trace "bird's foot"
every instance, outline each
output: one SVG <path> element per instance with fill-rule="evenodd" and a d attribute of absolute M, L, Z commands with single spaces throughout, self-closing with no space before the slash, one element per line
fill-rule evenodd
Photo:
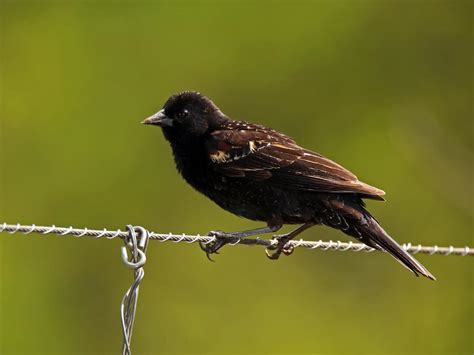
<path fill-rule="evenodd" d="M 232 234 L 217 230 L 218 231 L 212 231 L 208 233 L 208 236 L 215 237 L 213 241 L 205 243 L 204 241 L 199 243 L 201 249 L 205 252 L 207 257 L 210 261 L 215 262 L 211 257 L 212 254 L 219 254 L 219 250 L 226 244 L 229 242 L 229 238 L 231 238 Z"/>
<path fill-rule="evenodd" d="M 293 253 L 294 247 L 286 244 L 292 239 L 289 234 L 282 235 L 276 235 L 271 238 L 277 242 L 275 243 L 265 249 L 266 254 L 269 259 L 274 260 L 278 260 L 281 254 L 282 253 L 287 256 L 291 255 Z"/>

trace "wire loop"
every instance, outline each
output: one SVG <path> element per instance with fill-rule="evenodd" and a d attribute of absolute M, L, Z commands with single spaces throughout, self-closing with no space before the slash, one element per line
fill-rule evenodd
<path fill-rule="evenodd" d="M 83 232 L 75 236 L 77 237 L 81 237 L 87 234 L 88 233 L 88 229 L 86 228 L 84 228 Z"/>
<path fill-rule="evenodd" d="M 233 246 L 241 242 L 241 238 L 235 238 L 235 241 L 231 241 L 227 244 Z"/>
<path fill-rule="evenodd" d="M 60 235 L 64 235 L 68 234 L 72 231 L 73 227 L 71 226 L 64 231 L 65 232 L 60 233 Z"/>
<path fill-rule="evenodd" d="M 342 251 L 346 251 L 350 249 L 352 246 L 352 241 L 349 241 L 349 242 L 345 248 L 341 248 L 340 250 Z"/>
<path fill-rule="evenodd" d="M 15 225 L 15 229 L 11 231 L 7 232 L 10 234 L 13 234 L 17 232 L 20 228 L 20 224 L 19 223 Z"/>
<path fill-rule="evenodd" d="M 32 224 L 31 227 L 31 229 L 22 233 L 25 235 L 27 235 L 31 233 L 35 230 L 36 227 L 35 224 Z"/>
<path fill-rule="evenodd" d="M 143 266 L 146 261 L 146 251 L 149 239 L 149 232 L 142 227 L 127 225 L 128 235 L 123 238 L 125 245 L 121 247 L 121 252 L 122 260 L 127 267 L 134 269 L 134 281 L 123 297 L 120 308 L 123 337 L 123 355 L 131 355 L 131 349 L 130 345 L 131 341 L 133 326 L 136 310 L 138 297 L 139 285 L 144 277 L 144 273 Z M 130 257 L 127 255 L 130 251 Z"/>
<path fill-rule="evenodd" d="M 53 224 L 50 228 L 40 233 L 43 234 L 48 234 L 52 232 L 52 231 L 57 227 Z M 87 229 L 86 230 L 87 232 Z"/>

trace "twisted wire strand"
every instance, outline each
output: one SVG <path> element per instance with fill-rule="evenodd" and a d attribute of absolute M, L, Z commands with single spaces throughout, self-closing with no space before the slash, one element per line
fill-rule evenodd
<path fill-rule="evenodd" d="M 146 253 L 149 237 L 149 232 L 142 227 L 127 225 L 128 235 L 123 239 L 125 246 L 122 247 L 122 260 L 127 267 L 134 269 L 134 279 L 132 284 L 126 292 L 122 300 L 120 307 L 121 320 L 123 339 L 123 344 L 122 355 L 131 355 L 131 341 L 136 310 L 138 301 L 138 297 L 140 284 L 144 277 L 145 273 L 143 267 L 146 261 Z M 130 259 L 128 256 L 127 250 L 130 250 Z"/>
<path fill-rule="evenodd" d="M 48 234 L 55 234 L 60 236 L 71 235 L 77 237 L 87 236 L 97 238 L 105 238 L 109 239 L 120 238 L 122 239 L 128 237 L 128 232 L 120 230 L 109 230 L 105 229 L 99 230 L 83 228 L 44 226 L 13 224 L 4 223 L 0 225 L 0 232 L 6 232 L 10 234 L 21 233 L 27 235 L 31 233 Z M 371 252 L 376 250 L 366 245 L 361 243 L 334 241 L 331 240 L 327 242 L 321 240 L 313 241 L 300 240 L 289 241 L 287 245 L 291 246 L 295 248 L 299 247 L 311 249 L 346 251 L 360 252 L 361 251 Z M 414 254 L 418 253 L 431 255 L 438 254 L 443 255 L 470 256 L 474 256 L 474 248 L 466 246 L 462 247 L 446 246 L 448 247 L 413 245 L 410 243 L 400 245 L 408 252 Z M 216 240 L 216 236 L 207 236 L 167 233 L 169 234 L 157 233 L 149 231 L 149 239 L 164 242 L 168 241 L 178 243 L 182 242 L 190 244 L 199 242 L 208 244 Z M 271 239 L 251 238 L 236 238 L 234 237 L 229 239 L 229 245 L 256 245 L 267 247 L 274 245 L 276 241 Z"/>

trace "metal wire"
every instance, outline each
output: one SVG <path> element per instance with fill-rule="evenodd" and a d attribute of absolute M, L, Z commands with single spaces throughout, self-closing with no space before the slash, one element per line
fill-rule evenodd
<path fill-rule="evenodd" d="M 55 234 L 60 236 L 71 235 L 78 237 L 88 236 L 96 238 L 105 238 L 110 239 L 119 238 L 123 239 L 128 237 L 129 232 L 120 230 L 110 231 L 106 229 L 98 230 L 82 228 L 47 226 L 12 224 L 4 223 L 0 225 L 0 232 L 7 232 L 11 234 L 19 233 L 28 234 L 32 233 L 49 234 Z M 287 245 L 295 248 L 299 247 L 311 249 L 347 251 L 361 252 L 360 251 L 372 252 L 374 249 L 361 243 L 334 241 L 325 242 L 321 240 L 315 241 L 308 241 L 300 239 L 300 240 L 289 241 Z M 408 243 L 401 246 L 408 252 L 414 254 L 420 253 L 430 255 L 438 254 L 443 255 L 470 256 L 474 256 L 474 248 L 466 246 L 462 247 L 447 246 L 446 247 L 414 245 Z M 200 242 L 204 244 L 208 244 L 218 239 L 214 236 L 189 235 L 185 234 L 165 234 L 152 232 L 148 232 L 148 238 L 151 240 L 157 240 L 161 242 L 171 241 L 177 243 L 181 242 L 190 244 Z M 258 238 L 229 238 L 229 245 L 256 245 L 267 247 L 274 245 L 277 241 L 269 239 L 263 239 Z"/>
<path fill-rule="evenodd" d="M 127 267 L 134 269 L 134 279 L 132 284 L 123 297 L 120 307 L 121 320 L 123 336 L 123 355 L 131 355 L 131 349 L 130 345 L 138 298 L 139 286 L 144 277 L 144 271 L 143 266 L 146 261 L 146 252 L 149 236 L 148 231 L 141 227 L 135 227 L 127 224 L 128 234 L 123 238 L 125 244 L 122 248 L 122 260 Z M 130 259 L 128 256 L 127 249 L 131 254 Z"/>
<path fill-rule="evenodd" d="M 169 241 L 176 243 L 180 242 L 209 244 L 217 240 L 217 236 L 207 236 L 179 234 L 166 234 L 151 232 L 142 227 L 127 225 L 127 231 L 118 230 L 110 231 L 106 229 L 98 230 L 83 228 L 44 226 L 13 224 L 2 223 L 0 227 L 0 232 L 6 232 L 10 234 L 21 233 L 27 235 L 31 233 L 50 234 L 55 234 L 60 236 L 71 235 L 78 237 L 88 236 L 96 238 L 105 238 L 109 239 L 120 238 L 124 241 L 121 251 L 123 263 L 134 270 L 134 279 L 121 301 L 120 310 L 123 338 L 122 355 L 131 355 L 131 340 L 138 299 L 139 286 L 145 275 L 143 267 L 146 261 L 146 251 L 149 239 L 162 242 Z M 321 240 L 315 241 L 306 241 L 302 239 L 288 242 L 285 247 L 302 247 L 312 249 L 364 252 L 370 252 L 376 250 L 366 245 L 361 243 L 334 241 L 325 242 Z M 469 247 L 446 247 L 413 245 L 409 244 L 401 244 L 405 250 L 413 254 L 422 253 L 430 255 L 439 254 L 443 255 L 474 256 L 474 249 Z M 274 239 L 246 238 L 231 237 L 228 241 L 228 245 L 257 245 L 269 247 L 278 242 Z"/>

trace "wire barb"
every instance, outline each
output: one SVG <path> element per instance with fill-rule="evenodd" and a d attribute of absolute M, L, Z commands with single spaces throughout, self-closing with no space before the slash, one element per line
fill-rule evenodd
<path fill-rule="evenodd" d="M 111 230 L 103 229 L 97 230 L 85 228 L 81 229 L 70 227 L 43 226 L 14 224 L 1 223 L 0 226 L 0 232 L 6 232 L 10 234 L 22 233 L 25 234 L 35 233 L 48 234 L 55 234 L 60 236 L 71 235 L 78 237 L 91 236 L 91 237 L 112 239 L 119 238 L 123 239 L 128 238 L 129 232 L 118 230 Z M 362 243 L 360 243 L 334 241 L 324 242 L 320 240 L 316 241 L 294 240 L 288 242 L 286 246 L 295 248 L 299 247 L 311 249 L 346 251 L 352 251 L 356 252 L 365 251 L 369 252 L 376 250 Z M 462 247 L 446 246 L 448 247 L 430 246 L 424 246 L 420 245 L 412 246 L 410 242 L 401 246 L 408 252 L 414 254 L 418 253 L 430 255 L 439 254 L 439 255 L 474 256 L 474 248 L 468 246 Z M 205 245 L 216 241 L 216 236 L 208 236 L 166 233 L 157 233 L 148 231 L 148 238 L 151 240 L 157 240 L 163 242 L 168 241 L 178 243 L 183 242 L 189 244 L 202 242 Z M 237 241 L 231 238 L 229 245 L 257 245 L 265 247 L 272 246 L 275 240 L 258 238 L 242 238 Z"/>

